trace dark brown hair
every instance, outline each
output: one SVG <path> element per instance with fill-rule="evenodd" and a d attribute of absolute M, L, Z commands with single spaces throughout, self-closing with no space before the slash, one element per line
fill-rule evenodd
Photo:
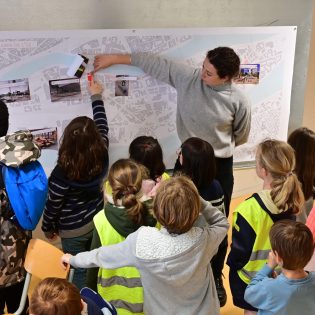
<path fill-rule="evenodd" d="M 275 223 L 272 227 L 269 234 L 272 250 L 277 252 L 280 257 L 283 261 L 283 268 L 290 270 L 300 269 L 304 268 L 311 258 L 314 252 L 314 243 L 313 236 L 310 230 L 306 225 L 302 223 L 289 220 L 282 220 Z"/>
<path fill-rule="evenodd" d="M 266 140 L 258 145 L 256 157 L 257 163 L 267 171 L 272 176 L 271 191 L 271 197 L 276 206 L 283 212 L 289 210 L 294 214 L 299 213 L 304 203 L 304 198 L 300 183 L 297 177 L 293 172 L 295 165 L 295 158 L 294 151 L 290 145 L 283 141 L 275 140 Z"/>
<path fill-rule="evenodd" d="M 217 71 L 217 73 L 220 78 L 224 78 L 227 76 L 230 80 L 234 77 L 239 74 L 240 64 L 240 59 L 239 57 L 232 48 L 226 47 L 218 47 L 214 49 L 209 51 L 208 50 L 207 57 L 209 62 L 214 66 Z"/>
<path fill-rule="evenodd" d="M 141 168 L 137 163 L 130 159 L 120 159 L 114 163 L 111 167 L 109 171 L 108 179 L 109 183 L 112 188 L 113 198 L 115 204 L 117 205 L 119 200 L 121 200 L 122 204 L 127 210 L 127 214 L 134 222 L 138 224 L 142 224 L 147 210 L 144 205 L 140 200 L 141 196 L 142 176 L 143 172 Z"/>
<path fill-rule="evenodd" d="M 215 177 L 216 167 L 213 147 L 208 143 L 208 142 L 196 137 L 191 137 L 184 142 L 181 146 L 182 162 L 181 172 L 190 177 L 196 186 L 198 190 L 199 190 L 208 186 L 212 183 Z"/>
<path fill-rule="evenodd" d="M 163 160 L 163 154 L 162 149 L 157 139 L 150 136 L 139 136 L 132 141 L 129 147 L 129 154 L 130 158 L 134 160 L 138 163 L 142 164 L 149 170 L 150 178 L 154 180 L 161 176 L 165 171 L 165 166 Z"/>
<path fill-rule="evenodd" d="M 93 120 L 85 116 L 81 116 L 72 120 L 66 128 L 65 128 L 59 152 L 58 160 L 58 164 L 70 180 L 84 181 L 89 180 L 98 175 L 104 172 L 105 173 L 108 166 L 108 154 L 107 147 Z"/>
<path fill-rule="evenodd" d="M 184 233 L 190 230 L 197 219 L 199 215 L 201 206 L 199 194 L 193 182 L 187 176 L 177 176 L 164 181 L 162 181 L 157 191 L 154 201 L 153 210 L 156 218 L 159 223 L 166 228 L 169 233 L 180 234 Z"/>
<path fill-rule="evenodd" d="M 0 102 L 0 137 L 2 137 L 6 135 L 8 130 L 9 120 L 9 114 L 7 106 L 1 99 Z"/>
<path fill-rule="evenodd" d="M 302 185 L 302 189 L 306 200 L 314 196 L 315 176 L 315 134 L 312 130 L 302 127 L 297 129 L 291 133 L 288 139 L 288 143 L 292 146 L 295 151 L 296 162 L 295 171 Z"/>
<path fill-rule="evenodd" d="M 56 278 L 46 278 L 39 283 L 34 290 L 32 296 L 30 300 L 29 312 L 33 315 L 81 315 L 82 308 L 81 298 L 79 290 L 75 286 L 64 279 Z"/>

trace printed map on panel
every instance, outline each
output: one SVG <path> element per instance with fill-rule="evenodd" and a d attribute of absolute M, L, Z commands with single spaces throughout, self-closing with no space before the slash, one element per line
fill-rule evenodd
<path fill-rule="evenodd" d="M 195 67 L 201 67 L 202 63 L 207 51 L 218 46 L 231 46 L 240 56 L 242 64 L 260 64 L 259 84 L 237 84 L 246 93 L 252 104 L 252 129 L 248 143 L 236 149 L 234 162 L 254 161 L 256 143 L 267 137 L 286 139 L 289 115 L 295 39 L 296 32 L 293 27 L 271 27 L 264 28 L 177 29 L 151 30 L 101 30 L 22 32 L 0 32 L 0 97 L 8 103 L 10 115 L 10 131 L 24 128 L 33 129 L 56 129 L 59 140 L 66 125 L 76 116 L 85 115 L 92 117 L 92 113 L 87 85 L 86 73 L 92 70 L 94 56 L 103 53 L 116 53 L 145 52 L 162 54 Z M 128 155 L 127 151 L 130 141 L 140 135 L 151 135 L 158 138 L 163 148 L 167 168 L 172 168 L 176 158 L 176 150 L 180 145 L 176 130 L 176 90 L 170 86 L 154 79 L 137 67 L 118 65 L 99 72 L 95 75 L 95 79 L 104 85 L 103 95 L 110 128 L 110 152 L 111 162 Z M 73 60 L 75 54 L 82 54 L 90 59 L 85 73 L 78 82 L 71 81 L 66 72 Z M 43 152 L 42 162 L 48 171 L 52 169 L 57 157 L 57 145 L 53 148 L 48 147 Z M 117 96 L 116 76 L 129 76 L 127 96 Z M 54 96 L 61 88 L 64 93 L 61 98 Z"/>

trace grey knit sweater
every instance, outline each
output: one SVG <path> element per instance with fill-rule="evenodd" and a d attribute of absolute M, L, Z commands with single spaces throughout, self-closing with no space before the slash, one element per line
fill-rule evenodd
<path fill-rule="evenodd" d="M 140 53 L 131 55 L 131 63 L 143 69 L 146 73 L 159 80 L 169 84 L 177 89 L 177 130 L 179 138 L 182 142 L 191 137 L 198 137 L 209 142 L 213 146 L 216 157 L 227 158 L 233 155 L 234 147 L 242 144 L 247 141 L 250 129 L 251 119 L 250 105 L 248 101 L 241 91 L 232 84 L 228 83 L 223 85 L 211 87 L 205 84 L 200 78 L 201 76 L 201 69 L 194 69 L 184 64 L 172 61 L 164 57 Z"/>

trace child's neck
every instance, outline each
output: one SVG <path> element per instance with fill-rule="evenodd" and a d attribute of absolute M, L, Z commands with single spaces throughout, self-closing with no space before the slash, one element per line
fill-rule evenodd
<path fill-rule="evenodd" d="M 264 179 L 263 177 L 263 189 L 266 190 L 271 190 L 271 185 L 273 180 L 269 174 L 268 177 L 267 175 Z"/>
<path fill-rule="evenodd" d="M 282 268 L 282 272 L 286 278 L 291 279 L 301 279 L 305 278 L 308 274 L 304 269 L 290 270 L 289 270 Z"/>

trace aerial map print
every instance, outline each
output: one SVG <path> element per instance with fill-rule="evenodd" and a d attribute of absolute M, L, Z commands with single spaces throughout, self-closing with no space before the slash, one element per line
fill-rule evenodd
<path fill-rule="evenodd" d="M 140 30 L 99 30 L 12 32 L 0 32 L 0 98 L 8 104 L 10 115 L 10 131 L 25 128 L 33 130 L 45 129 L 54 130 L 54 137 L 59 139 L 53 143 L 58 143 L 65 127 L 73 117 L 83 115 L 92 116 L 89 94 L 87 88 L 87 75 L 93 68 L 94 55 L 105 53 L 117 53 L 144 52 L 161 54 L 195 67 L 201 67 L 202 63 L 207 51 L 218 46 L 230 46 L 240 55 L 242 66 L 241 76 L 234 81 L 246 93 L 252 104 L 252 127 L 249 142 L 236 149 L 234 162 L 249 162 L 254 160 L 256 144 L 266 137 L 286 139 L 290 109 L 290 102 L 296 32 L 296 27 L 257 27 L 251 28 L 168 29 Z M 108 118 L 110 131 L 110 154 L 111 162 L 128 155 L 127 151 L 130 141 L 140 135 L 151 135 L 159 140 L 163 148 L 166 165 L 171 169 L 174 165 L 176 157 L 175 151 L 181 145 L 176 132 L 176 90 L 170 86 L 152 78 L 137 67 L 122 65 L 116 65 L 95 74 L 95 79 L 104 85 L 103 97 Z M 88 60 L 81 77 L 69 77 L 67 73 L 78 53 Z M 57 145 L 52 148 L 46 145 L 41 160 L 48 173 L 53 167 L 57 157 Z M 48 143 L 44 138 L 43 143 Z"/>

